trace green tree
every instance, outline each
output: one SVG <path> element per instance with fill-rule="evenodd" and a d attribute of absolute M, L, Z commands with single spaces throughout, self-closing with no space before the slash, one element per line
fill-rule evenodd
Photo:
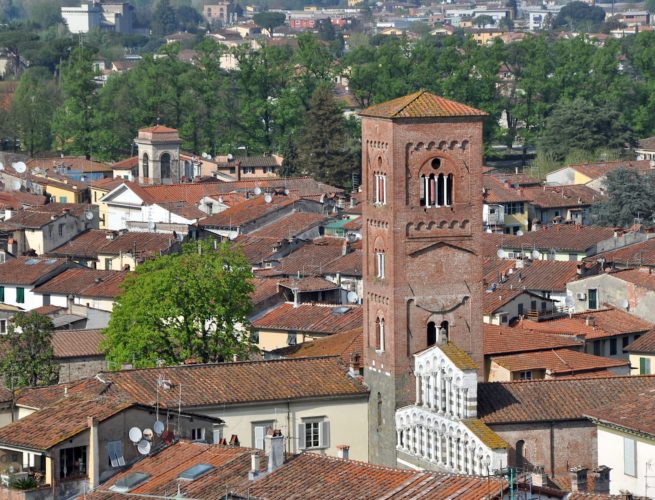
<path fill-rule="evenodd" d="M 54 82 L 44 79 L 44 75 L 37 70 L 28 70 L 22 75 L 11 106 L 11 115 L 16 131 L 16 136 L 20 141 L 22 148 L 31 156 L 38 152 L 49 151 L 52 145 L 51 121 L 59 100 L 58 90 Z"/>
<path fill-rule="evenodd" d="M 262 28 L 267 30 L 272 37 L 274 29 L 284 24 L 286 17 L 284 13 L 280 12 L 265 11 L 265 12 L 258 13 L 253 16 L 253 20 L 256 24 Z"/>
<path fill-rule="evenodd" d="M 250 294 L 253 290 L 251 267 L 241 252 L 230 247 L 228 243 L 220 243 L 215 250 L 211 243 L 199 241 L 185 245 L 183 253 L 158 257 L 141 264 L 125 282 L 123 294 L 117 299 L 108 328 L 104 332 L 106 337 L 104 344 L 108 360 L 116 366 L 131 362 L 137 367 L 149 367 L 160 363 L 177 364 L 189 359 L 198 359 L 205 363 L 231 360 L 234 356 L 243 359 L 256 349 L 244 328 L 251 305 Z"/>
<path fill-rule="evenodd" d="M 568 29 L 572 31 L 577 30 L 583 30 L 587 32 L 594 32 L 603 23 L 605 16 L 605 11 L 599 7 L 590 5 L 585 2 L 576 0 L 569 3 L 563 7 L 553 21 L 553 27 Z"/>
<path fill-rule="evenodd" d="M 38 38 L 37 34 L 22 26 L 17 26 L 12 26 L 5 30 L 0 32 L 0 48 L 4 49 L 10 59 L 7 71 L 11 74 L 17 75 L 26 67 L 26 63 L 23 57 L 23 52 L 32 45 Z"/>
<path fill-rule="evenodd" d="M 480 15 L 475 17 L 472 21 L 473 25 L 478 26 L 476 27 L 482 28 L 486 26 L 492 26 L 495 24 L 495 20 L 491 16 L 487 15 Z"/>
<path fill-rule="evenodd" d="M 178 27 L 178 23 L 176 11 L 171 5 L 169 0 L 160 0 L 155 9 L 153 14 L 153 18 L 151 24 L 153 34 L 158 35 L 165 35 L 170 34 L 176 31 Z"/>
<path fill-rule="evenodd" d="M 95 129 L 94 122 L 95 107 L 97 102 L 96 85 L 94 79 L 97 75 L 93 65 L 93 52 L 85 47 L 78 47 L 73 52 L 61 72 L 62 77 L 61 88 L 63 96 L 63 104 L 56 110 L 53 120 L 53 129 L 58 145 L 63 152 L 82 155 L 90 158 L 92 153 L 93 139 Z"/>
<path fill-rule="evenodd" d="M 562 160 L 574 150 L 593 152 L 600 148 L 621 150 L 636 143 L 636 138 L 632 130 L 623 123 L 619 112 L 607 106 L 596 105 L 582 98 L 572 100 L 564 99 L 559 102 L 548 119 L 540 137 L 539 146 L 544 152 L 552 155 L 556 160 Z"/>
<path fill-rule="evenodd" d="M 646 10 L 651 13 L 655 13 L 655 0 L 646 0 L 645 5 Z"/>
<path fill-rule="evenodd" d="M 353 159 L 343 116 L 339 107 L 335 101 L 330 88 L 326 85 L 321 85 L 313 94 L 298 149 L 298 163 L 304 171 L 303 173 L 321 181 L 342 186 L 348 185 L 353 168 Z"/>
<path fill-rule="evenodd" d="M 592 219 L 596 224 L 607 226 L 629 227 L 638 219 L 644 224 L 650 226 L 655 225 L 655 175 L 649 173 L 642 175 L 635 170 L 619 169 L 607 174 L 605 184 L 607 195 L 607 199 L 592 205 Z"/>
<path fill-rule="evenodd" d="M 52 345 L 53 323 L 49 317 L 33 313 L 19 313 L 15 315 L 10 326 L 8 334 L 0 339 L 0 348 L 2 352 L 2 357 L 0 361 L 0 371 L 4 377 L 6 386 L 13 389 L 22 387 L 54 384 L 58 381 L 59 368 L 55 360 Z"/>

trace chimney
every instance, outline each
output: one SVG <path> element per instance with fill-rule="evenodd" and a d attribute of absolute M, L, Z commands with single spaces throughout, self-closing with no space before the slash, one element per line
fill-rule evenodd
<path fill-rule="evenodd" d="M 293 298 L 294 298 L 293 305 L 294 308 L 298 308 L 300 305 L 300 292 L 299 288 L 292 288 Z"/>
<path fill-rule="evenodd" d="M 621 489 L 619 498 L 622 500 L 634 500 L 634 497 L 632 493 L 628 491 L 624 490 L 622 490 Z"/>
<path fill-rule="evenodd" d="M 346 460 L 350 459 L 349 458 L 349 445 L 338 445 L 337 448 L 337 457 Z"/>
<path fill-rule="evenodd" d="M 350 355 L 349 372 L 349 376 L 354 377 L 360 375 L 361 364 L 360 357 L 359 353 L 352 352 Z"/>
<path fill-rule="evenodd" d="M 585 320 L 585 322 L 586 326 L 590 326 L 594 327 L 595 325 L 595 320 L 593 316 L 587 316 Z"/>
<path fill-rule="evenodd" d="M 570 469 L 570 473 L 571 489 L 572 492 L 582 492 L 587 491 L 587 474 L 588 468 L 581 466 L 580 466 Z"/>
<path fill-rule="evenodd" d="M 10 208 L 6 208 L 5 211 L 5 220 L 9 220 L 14 215 L 14 211 Z"/>
<path fill-rule="evenodd" d="M 87 425 L 89 429 L 88 471 L 89 485 L 89 489 L 94 489 L 99 485 L 100 467 L 99 449 L 98 428 L 98 423 L 96 419 L 92 417 L 87 417 Z"/>
<path fill-rule="evenodd" d="M 594 492 L 602 494 L 610 494 L 610 474 L 611 468 L 601 465 L 592 470 L 592 476 L 594 479 Z"/>
<path fill-rule="evenodd" d="M 539 466 L 534 468 L 536 469 L 531 473 L 531 478 L 533 486 L 542 487 L 548 487 L 548 475 L 544 472 L 543 467 Z"/>
<path fill-rule="evenodd" d="M 269 429 L 269 430 L 265 438 L 265 447 L 267 451 L 268 461 L 268 465 L 267 469 L 269 473 L 272 472 L 284 464 L 284 437 L 280 430 Z"/>
<path fill-rule="evenodd" d="M 252 480 L 256 479 L 261 475 L 260 468 L 260 455 L 258 450 L 253 450 L 251 453 L 251 468 L 249 472 L 249 479 Z"/>

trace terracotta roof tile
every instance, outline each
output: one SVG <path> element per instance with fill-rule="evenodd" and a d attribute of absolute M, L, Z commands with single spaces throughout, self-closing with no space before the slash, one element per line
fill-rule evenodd
<path fill-rule="evenodd" d="M 622 280 L 632 283 L 640 287 L 653 291 L 655 291 L 655 275 L 650 273 L 649 268 L 644 269 L 629 269 L 612 272 L 611 275 Z"/>
<path fill-rule="evenodd" d="M 42 409 L 4 427 L 0 428 L 0 444 L 25 448 L 37 451 L 46 451 L 56 445 L 73 437 L 88 428 L 87 417 L 94 417 L 99 423 L 134 405 L 133 401 L 115 398 L 108 399 L 103 397 L 91 399 L 73 396 L 69 396 L 50 407 Z"/>
<path fill-rule="evenodd" d="M 363 326 L 363 314 L 361 306 L 351 306 L 316 304 L 301 304 L 295 308 L 293 303 L 285 303 L 252 321 L 253 328 L 261 330 L 274 330 L 306 332 L 325 334 L 332 334 Z"/>
<path fill-rule="evenodd" d="M 0 265 L 0 284 L 28 285 L 32 285 L 51 274 L 71 266 L 66 260 L 54 258 L 41 258 L 22 256 L 5 262 Z"/>
<path fill-rule="evenodd" d="M 496 312 L 512 300 L 513 300 L 522 294 L 527 294 L 531 293 L 518 287 L 510 288 L 499 287 L 492 291 L 490 290 L 485 291 L 483 298 L 483 314 L 492 314 Z"/>
<path fill-rule="evenodd" d="M 494 204 L 527 201 L 529 198 L 519 189 L 512 188 L 509 184 L 505 185 L 501 180 L 491 175 L 483 175 L 484 197 L 484 202 L 488 204 Z"/>
<path fill-rule="evenodd" d="M 175 133 L 179 131 L 176 129 L 160 125 L 154 125 L 156 126 L 145 128 L 139 129 L 139 132 L 158 133 Z"/>
<path fill-rule="evenodd" d="M 449 100 L 423 90 L 418 92 L 394 99 L 380 104 L 374 105 L 360 112 L 360 116 L 387 118 L 411 118 L 434 117 L 451 117 L 472 116 L 479 117 L 486 116 L 487 113 L 454 101 Z"/>
<path fill-rule="evenodd" d="M 543 181 L 539 179 L 530 176 L 524 173 L 519 173 L 500 171 L 494 169 L 489 172 L 484 172 L 492 175 L 502 182 L 506 181 L 512 186 L 519 186 L 523 187 L 532 186 L 542 185 Z"/>
<path fill-rule="evenodd" d="M 526 260 L 521 262 L 524 267 L 517 267 L 516 261 L 512 260 L 487 259 L 484 263 L 485 281 L 487 285 L 494 283 L 505 289 L 511 286 L 532 291 L 564 292 L 567 288 L 567 284 L 578 277 L 578 262 L 572 261 L 538 260 L 530 261 Z"/>
<path fill-rule="evenodd" d="M 232 244 L 240 248 L 247 260 L 253 265 L 259 265 L 263 266 L 265 262 L 273 260 L 273 256 L 277 253 L 282 246 L 281 239 L 269 238 L 259 238 L 253 233 L 248 234 L 241 234 L 231 241 Z"/>
<path fill-rule="evenodd" d="M 608 173 L 619 169 L 636 170 L 642 172 L 646 172 L 651 171 L 650 160 L 632 160 L 628 161 L 624 160 L 618 160 L 616 161 L 591 163 L 585 164 L 575 164 L 569 165 L 570 168 L 580 173 L 593 180 L 604 176 Z"/>
<path fill-rule="evenodd" d="M 518 327 L 513 328 L 505 326 L 500 326 L 485 324 L 483 326 L 484 342 L 484 356 L 513 353 L 550 350 L 556 349 L 582 347 L 582 342 L 566 336 L 547 333 L 536 334 L 530 330 L 525 330 Z"/>
<path fill-rule="evenodd" d="M 110 382 L 118 389 L 143 404 L 155 405 L 157 397 L 157 381 L 160 375 L 171 382 L 173 389 L 183 385 L 183 408 L 250 403 L 294 399 L 306 399 L 330 396 L 365 396 L 369 391 L 356 381 L 348 377 L 345 368 L 337 357 L 309 358 L 183 366 L 102 373 L 102 378 Z M 160 391 L 160 404 L 165 407 L 178 408 L 178 390 L 173 390 L 164 394 Z"/>
<path fill-rule="evenodd" d="M 643 353 L 655 353 L 655 330 L 650 330 L 639 338 L 628 345 L 624 350 L 628 352 Z"/>
<path fill-rule="evenodd" d="M 68 269 L 34 289 L 34 293 L 47 294 L 80 295 L 90 297 L 114 298 L 122 293 L 121 285 L 129 273 L 125 271 L 116 271 L 96 270 L 88 268 L 75 268 L 73 269 Z"/>
<path fill-rule="evenodd" d="M 339 289 L 339 285 L 320 277 L 303 277 L 301 278 L 293 278 L 279 279 L 278 284 L 283 287 L 291 289 L 297 289 L 301 292 L 306 292 L 321 291 Z"/>
<path fill-rule="evenodd" d="M 602 370 L 630 366 L 630 361 L 626 359 L 613 359 L 589 354 L 569 349 L 560 349 L 556 350 L 544 350 L 536 352 L 527 352 L 509 355 L 492 357 L 491 361 L 511 371 L 535 370 L 542 369 L 553 375 L 571 375 L 576 373 Z"/>
<path fill-rule="evenodd" d="M 363 354 L 363 328 L 359 327 L 354 329 L 334 334 L 327 337 L 317 339 L 299 344 L 294 346 L 290 346 L 272 351 L 278 355 L 290 358 L 297 358 L 317 356 L 340 356 L 345 363 L 350 363 L 355 355 L 360 361 Z"/>
<path fill-rule="evenodd" d="M 588 206 L 595 202 L 603 200 L 605 197 L 597 191 L 585 185 L 569 185 L 565 186 L 551 186 L 527 187 L 522 189 L 523 194 L 528 198 L 533 205 L 542 208 L 552 208 L 581 207 Z"/>
<path fill-rule="evenodd" d="M 293 212 L 256 230 L 252 234 L 261 238 L 273 238 L 277 239 L 286 238 L 292 238 L 319 225 L 328 219 L 323 215 L 318 213 L 304 212 Z"/>
<path fill-rule="evenodd" d="M 461 349 L 452 342 L 448 342 L 437 347 L 461 370 L 476 370 L 478 367 L 469 355 L 465 351 Z"/>
<path fill-rule="evenodd" d="M 355 250 L 334 260 L 323 267 L 322 272 L 324 274 L 334 274 L 338 273 L 344 276 L 362 277 L 363 259 L 363 250 Z"/>
<path fill-rule="evenodd" d="M 551 320 L 536 322 L 525 320 L 520 323 L 522 328 L 536 332 L 545 332 L 549 333 L 581 336 L 588 340 L 603 338 L 630 333 L 642 333 L 651 329 L 653 324 L 624 311 L 614 308 L 594 310 L 573 314 L 572 316 Z"/>
<path fill-rule="evenodd" d="M 516 236 L 499 233 L 482 233 L 482 255 L 485 257 L 489 257 L 496 258 L 498 249 L 509 245 Z"/>
<path fill-rule="evenodd" d="M 100 349 L 100 345 L 104 338 L 100 329 L 88 329 L 86 330 L 58 330 L 53 333 L 52 341 L 55 357 L 59 359 L 66 358 L 100 356 L 104 354 Z"/>
<path fill-rule="evenodd" d="M 588 413 L 594 409 L 614 402 L 618 394 L 627 396 L 655 389 L 655 376 L 619 376 L 621 377 L 556 379 L 515 382 L 505 382 L 483 383 L 478 385 L 478 417 L 488 425 L 506 423 L 572 420 L 582 419 Z"/>
<path fill-rule="evenodd" d="M 274 196 L 271 202 L 267 203 L 264 196 L 260 195 L 233 206 L 226 210 L 207 217 L 197 224 L 202 227 L 215 227 L 236 228 L 255 221 L 265 216 L 280 210 L 285 207 L 293 204 L 297 201 L 297 197 L 278 196 Z M 278 236 L 284 237 L 282 234 Z"/>
<path fill-rule="evenodd" d="M 278 284 L 278 280 L 274 278 L 254 278 L 252 282 L 254 290 L 250 297 L 254 307 L 255 306 L 275 296 L 279 295 L 280 301 L 284 301 L 279 291 Z"/>
<path fill-rule="evenodd" d="M 655 387 L 638 394 L 633 395 L 629 398 L 622 398 L 618 401 L 614 401 L 605 406 L 597 407 L 586 412 L 586 415 L 599 422 L 616 426 L 633 431 L 655 437 Z"/>
<path fill-rule="evenodd" d="M 319 275 L 324 273 L 324 269 L 331 263 L 344 255 L 346 244 L 345 239 L 326 237 L 313 240 L 312 242 L 302 246 L 298 249 L 282 259 L 280 263 L 274 270 L 279 274 L 295 275 L 299 273 L 302 275 Z"/>
<path fill-rule="evenodd" d="M 555 225 L 551 227 L 545 227 L 539 230 L 527 232 L 522 236 L 517 236 L 506 242 L 503 242 L 503 248 L 514 249 L 519 249 L 532 248 L 563 251 L 568 250 L 578 252 L 586 252 L 599 242 L 613 237 L 614 233 L 614 229 L 610 227 L 584 226 L 572 225 Z"/>
<path fill-rule="evenodd" d="M 655 237 L 642 242 L 633 244 L 618 249 L 600 253 L 586 258 L 585 261 L 590 262 L 595 262 L 602 259 L 608 264 L 616 264 L 627 267 L 630 266 L 655 266 Z"/>
<path fill-rule="evenodd" d="M 107 172 L 111 172 L 111 166 L 107 163 L 90 160 L 82 156 L 70 156 L 58 157 L 34 158 L 24 161 L 29 169 L 39 168 L 49 170 L 55 170 L 61 168 L 74 171 L 88 173 Z"/>
<path fill-rule="evenodd" d="M 100 500 L 120 498 L 120 495 L 109 490 L 115 482 L 134 472 L 143 472 L 150 478 L 131 490 L 130 494 L 149 496 L 162 496 L 177 490 L 179 474 L 194 465 L 205 463 L 213 465 L 214 469 L 192 482 L 185 482 L 183 486 L 184 496 L 191 498 L 222 498 L 226 491 L 236 496 L 270 500 L 342 498 L 414 499 L 439 500 L 455 497 L 460 500 L 479 500 L 506 488 L 506 484 L 477 477 L 388 468 L 356 461 L 305 453 L 289 457 L 281 467 L 255 481 L 248 480 L 251 449 L 213 446 L 181 441 L 136 463 L 125 471 L 120 473 L 86 496 L 91 499 Z M 264 469 L 266 461 L 262 459 L 260 468 Z"/>

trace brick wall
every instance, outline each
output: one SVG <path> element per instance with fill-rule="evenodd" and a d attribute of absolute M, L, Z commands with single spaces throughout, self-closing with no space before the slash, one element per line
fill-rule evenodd
<path fill-rule="evenodd" d="M 72 358 L 59 361 L 60 368 L 59 377 L 59 383 L 64 383 L 94 376 L 100 372 L 107 370 L 107 364 L 104 357 L 89 357 L 85 358 Z"/>

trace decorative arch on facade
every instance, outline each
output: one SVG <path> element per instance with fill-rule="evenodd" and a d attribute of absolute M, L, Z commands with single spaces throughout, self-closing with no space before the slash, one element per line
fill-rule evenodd
<path fill-rule="evenodd" d="M 168 153 L 163 153 L 160 157 L 160 170 L 162 179 L 171 179 L 171 155 Z"/>
<path fill-rule="evenodd" d="M 149 176 L 149 157 L 147 153 L 144 153 L 142 157 L 142 174 L 144 178 L 148 178 Z"/>

